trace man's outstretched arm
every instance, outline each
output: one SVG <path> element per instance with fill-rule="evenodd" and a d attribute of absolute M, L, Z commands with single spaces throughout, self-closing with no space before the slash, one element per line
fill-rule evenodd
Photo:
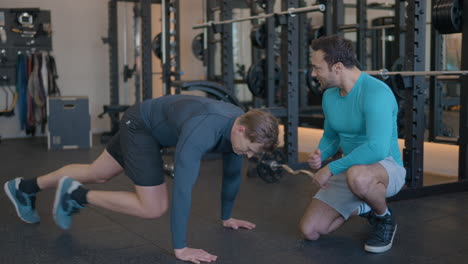
<path fill-rule="evenodd" d="M 222 223 L 224 227 L 231 228 L 236 230 L 240 228 L 244 228 L 249 229 L 255 228 L 255 224 L 247 221 L 238 219 L 232 218 L 232 210 L 237 195 L 240 188 L 241 180 L 242 176 L 241 174 L 242 170 L 243 156 L 232 153 L 224 153 L 223 158 L 223 175 L 221 200 L 221 215 Z"/>

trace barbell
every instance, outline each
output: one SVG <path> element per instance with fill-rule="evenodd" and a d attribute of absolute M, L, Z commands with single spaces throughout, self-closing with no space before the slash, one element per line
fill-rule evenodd
<path fill-rule="evenodd" d="M 297 14 L 308 12 L 314 12 L 318 11 L 322 12 L 325 11 L 326 7 L 325 5 L 321 4 L 317 5 L 315 5 L 307 7 L 297 8 L 289 8 L 288 10 L 279 12 L 247 17 L 235 19 L 219 21 L 210 21 L 203 23 L 194 25 L 191 29 L 200 29 L 218 25 L 222 25 L 235 23 L 250 20 L 258 19 L 267 18 L 280 15 L 287 15 L 294 16 Z"/>
<path fill-rule="evenodd" d="M 315 180 L 315 174 L 308 170 L 293 170 L 289 165 L 285 164 L 286 160 L 282 151 L 276 150 L 270 153 L 266 153 L 262 154 L 257 164 L 257 172 L 259 177 L 263 180 L 268 183 L 274 183 L 280 180 L 283 176 L 285 171 L 286 172 L 293 175 L 298 175 L 303 174 L 307 176 L 312 179 L 313 183 L 319 186 L 321 185 Z"/>
<path fill-rule="evenodd" d="M 380 76 L 384 79 L 386 79 L 390 76 L 394 75 L 409 76 L 430 76 L 451 75 L 467 75 L 468 71 L 389 71 L 386 69 L 380 69 L 382 70 L 374 71 L 365 71 L 367 74 L 375 76 Z"/>
<path fill-rule="evenodd" d="M 289 166 L 285 163 L 286 159 L 282 151 L 276 150 L 270 153 L 263 153 L 258 161 L 256 169 L 259 177 L 263 180 L 268 183 L 274 183 L 279 181 L 283 176 L 285 172 L 294 175 L 304 174 L 311 178 L 314 184 L 318 185 L 320 188 L 320 184 L 315 180 L 315 174 L 311 171 L 302 169 L 300 170 L 294 170 Z M 173 179 L 175 175 L 173 162 L 165 161 L 163 165 L 163 173 Z"/>

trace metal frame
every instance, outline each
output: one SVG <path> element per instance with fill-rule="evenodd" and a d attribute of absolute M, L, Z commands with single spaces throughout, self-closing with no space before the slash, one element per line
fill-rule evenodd
<path fill-rule="evenodd" d="M 204 62 L 206 66 L 207 70 L 207 80 L 216 80 L 215 61 L 216 47 L 215 36 L 216 30 L 215 32 L 215 27 L 208 27 L 204 29 L 206 33 L 205 44 L 205 53 Z M 205 18 L 208 22 L 214 20 L 214 13 L 213 11 L 216 6 L 216 2 L 213 0 L 206 0 L 206 7 Z"/>
<path fill-rule="evenodd" d="M 406 98 L 412 98 L 412 100 L 408 100 L 406 104 L 405 115 L 405 147 L 403 150 L 404 163 L 407 170 L 407 185 L 411 188 L 418 188 L 423 186 L 423 165 L 424 135 L 425 129 L 424 118 L 424 104 L 425 76 L 408 76 L 406 84 L 410 89 L 405 90 Z M 426 19 L 426 1 L 408 1 L 406 10 L 408 18 L 413 18 L 407 20 L 406 48 L 407 54 L 412 54 L 412 56 L 407 56 L 405 63 L 405 70 L 410 71 L 425 71 L 425 53 Z"/>
<path fill-rule="evenodd" d="M 276 61 L 275 52 L 275 42 L 277 38 L 276 29 L 275 29 L 277 22 L 275 17 L 270 16 L 266 18 L 266 32 L 267 36 L 266 43 L 266 77 L 266 107 L 275 107 L 276 105 L 275 100 L 277 93 L 275 77 L 275 67 Z M 269 14 L 273 13 L 275 1 L 267 1 L 266 6 L 265 12 Z"/>
<path fill-rule="evenodd" d="M 431 71 L 425 71 L 425 49 L 424 45 L 426 34 L 426 1 L 410 1 L 396 0 L 395 5 L 395 25 L 384 26 L 395 28 L 395 41 L 399 44 L 394 46 L 395 50 L 394 54 L 398 54 L 398 58 L 407 58 L 404 62 L 404 72 L 391 72 L 386 75 L 397 74 L 404 74 L 405 92 L 404 104 L 405 116 L 405 131 L 404 164 L 407 170 L 407 187 L 389 200 L 398 200 L 445 193 L 468 190 L 468 173 L 467 169 L 468 159 L 468 88 L 468 76 L 465 71 L 468 70 L 468 52 L 462 52 L 462 64 L 461 71 L 441 71 L 440 65 L 441 47 L 440 35 L 433 36 L 432 44 L 434 48 L 432 56 L 435 60 L 432 63 Z M 460 109 L 459 168 L 458 182 L 428 186 L 423 186 L 423 162 L 425 122 L 424 110 L 425 104 L 425 80 L 427 76 L 450 75 L 460 75 L 462 88 L 460 99 L 461 111 Z M 361 27 L 359 23 L 355 25 L 343 25 L 344 6 L 342 0 L 333 1 L 333 15 L 332 27 L 334 32 L 342 35 L 345 30 L 355 30 Z M 439 131 L 435 124 L 441 117 L 437 113 L 440 109 L 440 91 L 437 87 L 437 77 L 431 77 L 432 81 L 431 96 L 431 114 L 434 118 L 431 122 L 431 127 L 436 127 L 434 131 Z M 464 27 L 463 33 L 462 47 L 468 46 L 468 27 Z M 326 26 L 330 28 L 330 13 L 324 20 Z M 361 8 L 358 13 L 362 13 L 364 2 L 358 1 L 357 8 Z M 468 12 L 464 12 L 464 21 L 468 21 Z M 437 139 L 437 134 L 431 133 L 431 140 Z M 364 58 L 361 54 L 360 61 L 365 62 Z M 364 34 L 357 38 L 362 41 Z M 359 44 L 357 48 L 358 54 L 360 46 Z M 331 12 L 328 7 L 326 12 Z M 368 30 L 374 29 L 368 26 Z"/>
<path fill-rule="evenodd" d="M 283 25 L 282 36 L 282 59 L 283 84 L 287 90 L 287 118 L 284 127 L 284 145 L 288 164 L 292 167 L 296 167 L 298 163 L 298 135 L 299 115 L 298 102 L 299 104 L 298 79 L 298 65 L 299 33 L 298 29 L 299 25 L 299 18 L 296 16 L 287 16 L 287 23 Z M 299 6 L 299 0 L 282 0 L 282 8 L 285 9 L 294 8 Z"/>
<path fill-rule="evenodd" d="M 117 0 L 110 0 L 108 3 L 108 32 L 107 41 L 109 45 L 109 71 L 110 99 L 110 106 L 115 106 L 119 105 L 119 78 L 118 55 L 118 49 L 117 10 Z M 109 113 L 111 121 L 111 130 L 110 132 L 113 136 L 119 129 L 119 112 Z"/>
<path fill-rule="evenodd" d="M 334 15 L 334 8 L 333 3 L 337 0 L 326 0 L 326 9 L 324 13 L 323 19 L 325 28 L 325 33 L 326 35 L 330 35 L 334 33 L 332 32 L 336 32 L 335 27 L 333 13 Z"/>
<path fill-rule="evenodd" d="M 179 86 L 172 84 L 180 80 L 180 41 L 179 4 L 179 0 L 162 0 L 161 4 L 162 30 L 162 66 L 163 94 L 167 95 L 172 93 L 172 88 L 175 87 L 175 93 L 180 93 Z"/>
<path fill-rule="evenodd" d="M 299 26 L 298 31 L 299 29 L 299 53 L 298 57 L 299 63 L 298 68 L 299 66 L 299 78 L 298 82 L 299 86 L 298 85 L 299 91 L 299 110 L 308 109 L 308 96 L 307 98 L 308 93 L 306 85 L 307 85 L 306 80 L 308 71 L 309 59 L 309 47 L 308 40 L 310 37 L 310 32 L 307 31 L 308 25 L 308 20 L 306 14 L 299 14 L 299 23 L 298 21 Z M 301 0 L 299 5 L 303 6 L 305 5 L 305 1 Z"/>
<path fill-rule="evenodd" d="M 141 19 L 142 41 L 141 53 L 142 63 L 142 90 L 143 100 L 152 98 L 152 64 L 151 57 L 152 59 L 151 42 L 151 0 L 140 0 Z"/>
<path fill-rule="evenodd" d="M 461 76 L 461 83 L 460 106 L 460 112 L 459 127 L 460 125 L 459 136 L 459 181 L 466 181 L 468 178 L 468 170 L 467 166 L 468 162 L 468 75 L 463 75 L 465 76 Z M 468 47 L 468 8 L 466 5 L 463 14 L 462 38 L 462 42 L 461 47 Z M 461 59 L 461 70 L 468 70 L 468 53 L 465 49 L 461 48 L 462 52 Z M 465 0 L 465 4 L 467 3 Z"/>
<path fill-rule="evenodd" d="M 468 79 L 468 75 L 460 75 L 462 86 L 460 100 L 460 125 L 458 181 L 450 183 L 427 186 L 423 186 L 423 169 L 424 117 L 424 82 L 425 76 L 405 77 L 407 90 L 406 99 L 413 98 L 406 103 L 405 116 L 406 125 L 405 126 L 406 133 L 404 155 L 404 162 L 407 169 L 407 187 L 389 200 L 397 200 L 415 198 L 424 196 L 435 195 L 451 192 L 468 191 L 468 185 L 467 176 L 468 150 L 468 99 L 467 95 Z M 426 1 L 409 1 L 406 9 L 408 12 L 407 17 L 412 19 L 407 19 L 406 50 L 400 46 L 400 54 L 415 54 L 406 61 L 405 70 L 424 71 L 425 12 L 426 8 Z M 432 69 L 437 71 L 440 66 L 440 53 L 438 54 L 440 42 L 440 36 L 436 35 L 432 38 L 433 48 L 433 56 Z M 435 91 L 438 90 L 433 80 L 431 90 L 431 111 L 432 115 L 437 115 L 436 110 L 441 106 L 438 102 L 440 95 Z M 468 70 L 468 53 L 462 50 L 462 60 L 461 71 Z M 468 44 L 468 27 L 464 27 L 461 47 Z M 464 12 L 464 21 L 468 21 L 468 12 Z M 403 10 L 401 1 L 397 1 L 397 9 L 401 3 L 400 10 Z M 431 139 L 437 138 L 433 132 Z M 435 126 L 435 119 L 430 123 Z"/>
<path fill-rule="evenodd" d="M 111 121 L 111 128 L 110 132 L 105 132 L 101 138 L 101 141 L 105 142 L 119 130 L 119 117 L 121 112 L 125 110 L 127 106 L 120 105 L 119 98 L 119 75 L 118 32 L 118 23 L 117 2 L 129 2 L 140 3 L 140 7 L 139 10 L 141 18 L 142 42 L 141 50 L 142 64 L 142 83 L 143 99 L 147 99 L 152 98 L 152 80 L 151 45 L 151 4 L 160 4 L 162 1 L 150 0 L 109 0 L 108 5 L 108 36 L 102 40 L 109 45 L 109 75 L 110 97 L 109 105 L 104 105 L 104 113 L 99 116 L 101 116 L 105 113 L 108 113 Z M 136 92 L 135 93 L 137 101 L 139 99 Z M 135 85 L 140 82 L 135 81 Z M 139 90 L 139 87 L 134 88 Z"/>
<path fill-rule="evenodd" d="M 426 1 L 405 1 L 397 0 L 395 4 L 395 31 L 395 38 L 399 45 L 395 45 L 396 54 L 407 58 L 404 64 L 405 75 L 414 75 L 405 77 L 405 111 L 406 133 L 404 154 L 404 164 L 407 169 L 407 187 L 391 200 L 396 200 L 468 189 L 466 164 L 468 164 L 468 97 L 466 89 L 462 89 L 461 101 L 460 128 L 459 182 L 429 186 L 423 186 L 423 150 L 425 125 L 424 123 L 425 75 L 438 74 L 454 74 L 440 72 L 438 68 L 433 66 L 432 73 L 425 71 L 425 52 L 424 45 L 426 33 Z M 299 56 L 300 45 L 299 28 L 304 22 L 297 17 L 287 16 L 281 21 L 281 16 L 276 16 L 277 22 L 283 26 L 282 35 L 282 50 L 283 90 L 287 92 L 286 107 L 274 107 L 274 99 L 269 88 L 267 100 L 270 111 L 286 120 L 285 129 L 285 148 L 288 164 L 293 167 L 298 167 L 297 150 L 298 104 L 299 100 L 297 87 L 300 82 L 299 71 L 301 67 Z M 344 9 L 343 0 L 333 1 L 333 22 L 329 15 L 325 17 L 327 34 L 332 27 L 336 33 L 343 34 Z M 366 29 L 367 23 L 365 13 L 366 1 L 360 1 L 357 7 L 359 16 L 358 24 L 353 27 Z M 282 9 L 297 8 L 303 2 L 299 0 L 282 0 Z M 359 57 L 363 67 L 366 67 L 365 49 L 359 43 L 358 48 Z M 468 53 L 462 53 L 462 70 L 468 70 Z M 232 54 L 223 52 L 223 67 L 233 65 L 224 59 L 232 58 Z M 210 23 L 206 30 L 213 33 L 220 27 Z M 360 32 L 357 39 L 365 44 L 366 32 Z M 468 87 L 468 76 L 462 76 L 462 87 Z M 225 0 L 222 4 L 223 13 L 229 9 L 229 2 Z M 468 37 L 463 37 L 463 46 L 468 45 Z M 271 71 L 267 71 L 268 81 L 272 82 Z M 229 20 L 230 13 L 224 15 L 221 20 Z M 214 19 L 208 15 L 212 12 L 207 12 L 208 22 Z M 432 101 L 432 107 L 437 108 L 437 102 Z M 272 65 L 275 60 L 271 59 L 267 65 Z M 463 33 L 467 36 L 468 26 Z M 224 68 L 223 73 L 230 74 Z M 208 3 L 207 11 L 211 8 Z M 228 48 L 224 44 L 223 49 Z"/>
<path fill-rule="evenodd" d="M 345 32 L 341 30 L 341 26 L 344 25 L 344 16 L 345 8 L 343 2 L 343 0 L 336 0 L 334 1 L 333 2 L 333 16 L 332 14 L 333 20 L 333 32 L 341 36 L 343 36 Z"/>
<path fill-rule="evenodd" d="M 256 47 L 253 45 L 251 45 L 251 65 L 253 65 L 262 59 L 263 54 L 264 52 L 260 49 Z M 251 16 L 255 16 L 259 14 L 261 12 L 256 2 L 254 1 L 250 1 L 250 5 L 249 7 Z M 262 107 L 264 104 L 264 98 L 252 95 L 253 97 L 252 105 L 256 108 Z M 269 35 L 268 32 L 272 32 L 270 30 L 268 19 L 266 20 L 267 26 L 267 30 L 266 28 L 267 36 L 267 49 L 269 49 L 270 45 Z M 266 4 L 266 10 L 272 10 L 275 1 L 267 1 Z M 259 25 L 259 21 L 255 19 L 251 21 L 253 26 Z M 268 82 L 268 77 L 267 80 L 267 89 L 266 93 L 270 92 L 269 91 L 269 88 L 270 82 Z M 269 54 L 268 51 L 267 54 Z"/>
<path fill-rule="evenodd" d="M 356 18 L 358 26 L 357 37 L 357 42 L 356 51 L 357 58 L 360 64 L 361 70 L 367 69 L 367 10 L 366 8 L 367 4 L 367 0 L 357 0 L 357 4 L 356 13 L 357 17 Z"/>
<path fill-rule="evenodd" d="M 228 92 L 232 94 L 234 91 L 234 65 L 233 54 L 232 31 L 232 24 L 228 23 L 229 24 L 221 24 L 221 44 L 222 62 L 221 66 L 223 82 Z M 232 4 L 231 0 L 221 0 L 221 10 L 220 19 L 224 21 L 232 19 Z"/>

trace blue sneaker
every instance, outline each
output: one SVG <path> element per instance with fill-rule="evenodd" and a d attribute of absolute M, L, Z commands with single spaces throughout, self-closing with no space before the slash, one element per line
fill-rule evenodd
<path fill-rule="evenodd" d="M 15 178 L 15 179 L 8 181 L 4 184 L 4 191 L 11 201 L 15 208 L 18 216 L 21 220 L 27 223 L 38 223 L 40 220 L 40 218 L 35 207 L 35 202 L 36 194 L 28 194 L 19 190 L 19 185 L 22 179 L 23 178 Z"/>
<path fill-rule="evenodd" d="M 80 205 L 71 197 L 71 193 L 78 188 L 82 184 L 69 177 L 64 177 L 59 181 L 55 197 L 53 212 L 55 222 L 60 228 L 65 229 L 69 229 L 72 223 L 72 214 L 77 212 L 84 207 Z"/>

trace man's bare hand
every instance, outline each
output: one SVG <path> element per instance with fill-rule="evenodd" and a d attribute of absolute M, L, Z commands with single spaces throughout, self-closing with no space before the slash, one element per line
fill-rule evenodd
<path fill-rule="evenodd" d="M 315 169 L 320 169 L 321 165 L 322 165 L 322 161 L 321 157 L 322 157 L 320 149 L 317 148 L 314 152 L 310 153 L 310 154 L 307 161 L 310 167 L 310 168 Z"/>
<path fill-rule="evenodd" d="M 210 262 L 215 261 L 217 260 L 217 256 L 211 254 L 201 249 L 197 249 L 185 247 L 185 248 L 180 249 L 176 249 L 174 250 L 176 258 L 185 261 L 190 261 L 190 262 L 198 264 L 202 262 Z"/>
<path fill-rule="evenodd" d="M 236 230 L 240 228 L 251 229 L 255 228 L 256 226 L 256 225 L 250 222 L 242 220 L 231 218 L 227 220 L 223 220 L 223 226 L 229 228 L 235 229 Z"/>

